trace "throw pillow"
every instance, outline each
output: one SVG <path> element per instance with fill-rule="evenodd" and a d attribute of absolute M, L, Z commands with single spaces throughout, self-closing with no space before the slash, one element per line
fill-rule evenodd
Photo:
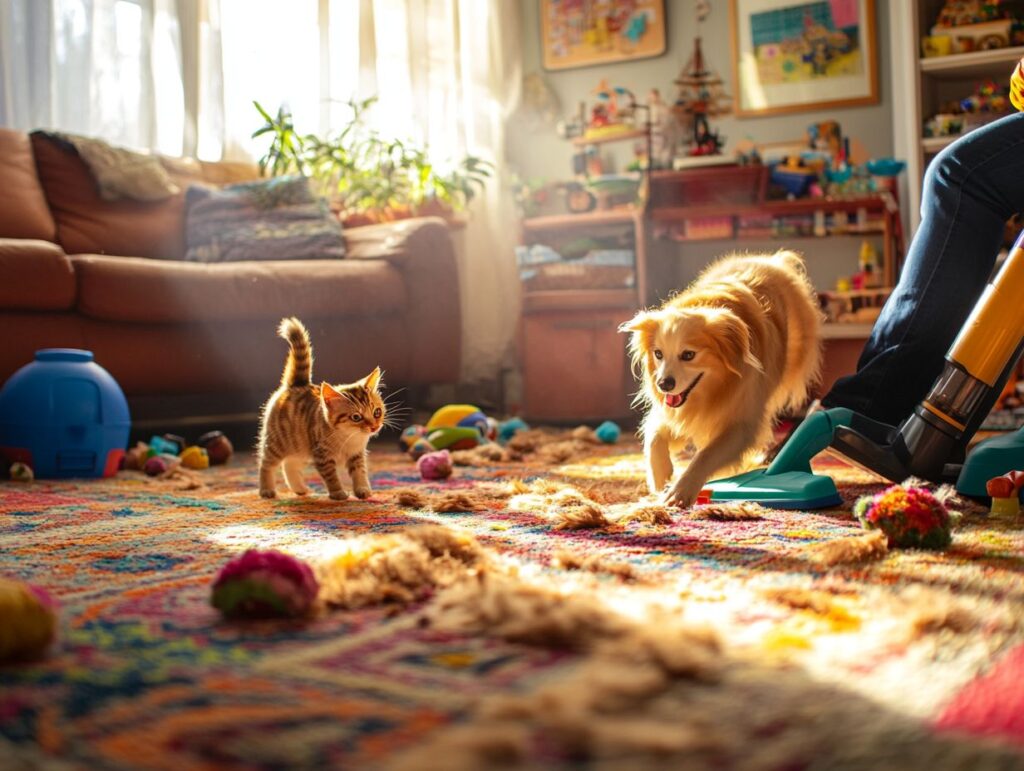
<path fill-rule="evenodd" d="M 307 178 L 299 176 L 286 176 L 233 185 L 218 189 L 193 186 L 186 193 L 186 259 L 199 262 L 339 258 L 345 255 L 341 224 L 331 213 L 325 201 L 313 196 Z"/>

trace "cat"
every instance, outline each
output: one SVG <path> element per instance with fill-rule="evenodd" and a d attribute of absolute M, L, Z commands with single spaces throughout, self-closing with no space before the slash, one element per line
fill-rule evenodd
<path fill-rule="evenodd" d="M 367 442 L 378 434 L 385 422 L 387 408 L 379 392 L 382 374 L 379 366 L 361 380 L 346 385 L 312 384 L 312 350 L 308 331 L 297 318 L 284 318 L 277 331 L 290 345 L 280 386 L 270 397 L 263 409 L 258 447 L 260 496 L 274 499 L 277 467 L 282 464 L 287 486 L 298 496 L 310 493 L 303 479 L 303 470 L 307 460 L 312 460 L 325 484 L 331 500 L 344 500 L 349 496 L 338 477 L 337 464 L 344 463 L 351 478 L 354 495 L 365 500 L 372 492 L 368 475 Z"/>

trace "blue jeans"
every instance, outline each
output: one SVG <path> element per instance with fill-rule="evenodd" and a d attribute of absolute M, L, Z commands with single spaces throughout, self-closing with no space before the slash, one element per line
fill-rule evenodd
<path fill-rule="evenodd" d="M 875 324 L 859 360 L 856 373 L 838 380 L 822 400 L 825 407 L 846 407 L 879 421 L 898 426 L 924 398 L 944 365 L 944 357 L 988 281 L 1003 240 L 1005 221 L 1024 208 L 1024 113 L 1018 113 L 979 128 L 945 148 L 930 164 L 924 181 L 921 224 L 911 244 L 898 283 Z M 999 395 L 997 390 L 979 413 L 979 422 Z"/>

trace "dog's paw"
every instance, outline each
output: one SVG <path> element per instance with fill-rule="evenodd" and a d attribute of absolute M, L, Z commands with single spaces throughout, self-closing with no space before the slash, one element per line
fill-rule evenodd
<path fill-rule="evenodd" d="M 663 503 L 668 506 L 676 507 L 682 509 L 687 509 L 694 505 L 700 492 L 702 485 L 699 480 L 688 480 L 683 476 L 671 487 L 663 494 Z"/>
<path fill-rule="evenodd" d="M 276 498 L 276 490 L 269 488 L 260 489 L 259 493 L 262 498 L 271 499 Z"/>
<path fill-rule="evenodd" d="M 354 488 L 354 492 L 357 498 L 364 500 L 368 498 L 372 495 L 372 489 L 368 486 L 358 486 Z"/>

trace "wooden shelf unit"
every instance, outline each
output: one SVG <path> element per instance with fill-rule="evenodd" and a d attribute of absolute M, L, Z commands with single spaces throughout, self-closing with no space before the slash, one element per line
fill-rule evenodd
<path fill-rule="evenodd" d="M 874 235 L 883 236 L 883 283 L 889 287 L 894 283 L 902 246 L 898 241 L 899 204 L 887 193 L 839 198 L 783 200 L 763 200 L 764 189 L 754 170 L 749 173 L 755 188 L 746 202 L 681 203 L 687 195 L 670 189 L 695 178 L 701 187 L 711 180 L 719 185 L 711 195 L 721 192 L 722 168 L 652 172 L 647 201 L 642 205 L 576 214 L 561 214 L 533 217 L 520 221 L 522 243 L 544 243 L 557 249 L 558 240 L 603 234 L 626 228 L 632 230 L 635 261 L 635 288 L 524 291 L 519 341 L 524 387 L 524 412 L 527 419 L 579 421 L 629 415 L 628 395 L 636 391 L 625 355 L 625 337 L 617 331 L 619 325 L 651 300 L 650 251 L 657 227 L 705 217 L 740 217 L 754 215 L 776 218 L 807 215 L 864 212 L 882 224 L 830 236 L 796 235 L 722 239 L 693 239 L 699 241 L 786 240 Z M 870 332 L 871 324 L 827 324 L 823 334 L 829 349 L 842 350 L 847 360 Z M 574 384 L 566 394 L 565 383 Z"/>

